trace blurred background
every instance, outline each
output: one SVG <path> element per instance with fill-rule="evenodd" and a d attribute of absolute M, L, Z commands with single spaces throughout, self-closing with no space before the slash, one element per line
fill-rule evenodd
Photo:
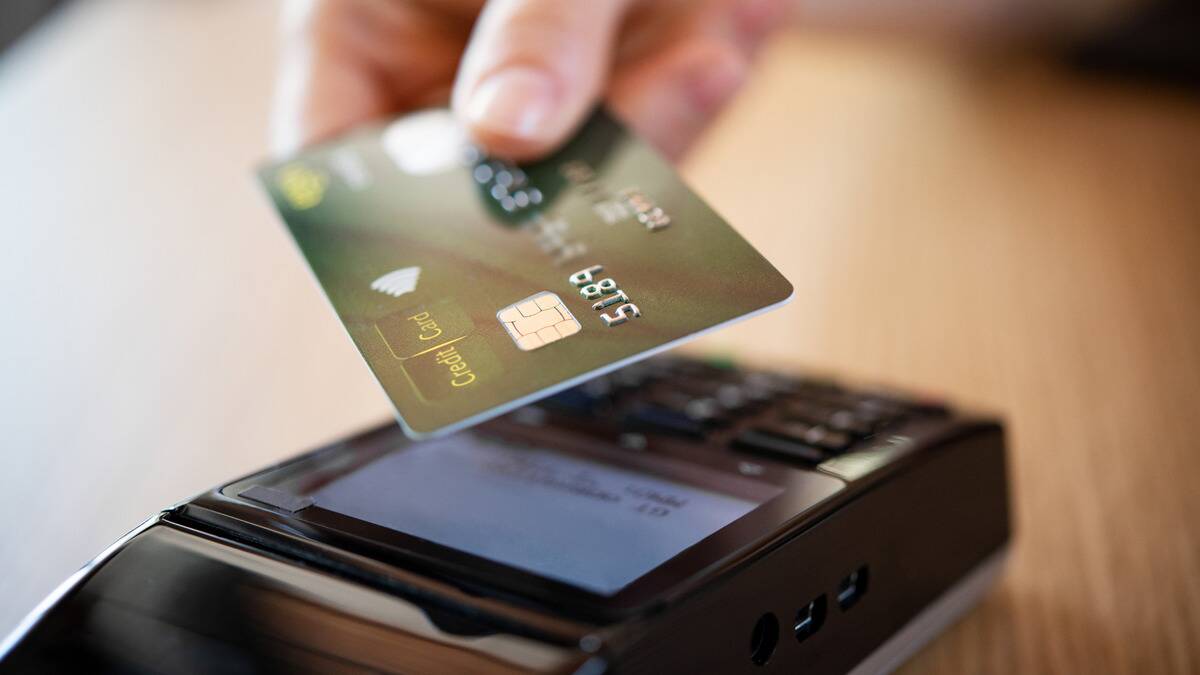
<path fill-rule="evenodd" d="M 1200 672 L 1200 445 L 1194 432 L 1200 416 L 1200 15 L 1196 3 L 1044 2 L 805 3 L 763 53 L 750 84 L 682 165 L 688 180 L 795 283 L 797 295 L 787 308 L 718 333 L 693 348 L 780 368 L 803 368 L 933 392 L 1004 414 L 1009 423 L 1017 537 L 1009 572 L 983 605 L 907 665 L 908 672 Z M 0 633 L 6 633 L 67 575 L 151 513 L 199 491 L 386 418 L 390 409 L 250 175 L 265 155 L 279 6 L 273 1 L 5 0 L 0 19 L 0 276 L 4 314 L 0 343 Z"/>

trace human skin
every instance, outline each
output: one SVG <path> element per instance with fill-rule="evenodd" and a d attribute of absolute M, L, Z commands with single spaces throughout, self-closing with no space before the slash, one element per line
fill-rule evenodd
<path fill-rule="evenodd" d="M 601 100 L 640 134 L 670 157 L 679 157 L 746 79 L 755 50 L 790 9 L 785 0 L 312 0 L 292 2 L 285 11 L 283 48 L 273 124 L 273 146 L 281 155 L 368 121 L 447 102 L 473 138 L 492 154 L 519 161 L 540 157 L 566 140 Z"/>

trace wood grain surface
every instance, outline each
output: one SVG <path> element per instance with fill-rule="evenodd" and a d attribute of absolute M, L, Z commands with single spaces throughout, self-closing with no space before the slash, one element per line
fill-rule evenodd
<path fill-rule="evenodd" d="M 1089 81 L 1033 61 L 976 57 L 930 45 L 793 31 L 771 44 L 749 88 L 688 159 L 684 171 L 698 189 L 795 282 L 797 296 L 787 308 L 711 336 L 694 348 L 784 369 L 800 367 L 936 392 L 1002 414 L 1009 422 L 1017 534 L 1009 571 L 983 604 L 904 667 L 906 672 L 963 673 L 1059 672 L 1184 673 L 1200 671 L 1200 464 L 1195 428 L 1200 419 L 1200 99 L 1132 84 Z M 159 3 L 142 0 L 78 2 L 0 63 L 0 282 L 4 290 L 0 408 L 0 631 L 5 631 L 70 572 L 154 509 L 387 416 L 388 406 L 250 179 L 250 167 L 262 157 L 273 67 L 276 6 L 266 2 Z"/>
<path fill-rule="evenodd" d="M 1001 413 L 1009 424 L 1017 543 L 1006 578 L 982 606 L 908 664 L 907 673 L 1193 673 L 1200 670 L 1200 448 L 1193 429 L 1200 420 L 1200 98 L 1078 78 L 1030 63 L 972 62 L 926 47 L 793 34 L 773 45 L 754 84 L 693 157 L 686 171 L 704 194 L 775 261 L 798 288 L 795 300 L 785 310 L 722 332 L 705 345 L 782 366 L 795 363 L 945 394 Z"/>

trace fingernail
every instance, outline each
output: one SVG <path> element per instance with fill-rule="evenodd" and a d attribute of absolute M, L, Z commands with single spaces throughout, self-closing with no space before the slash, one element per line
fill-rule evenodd
<path fill-rule="evenodd" d="M 502 70 L 489 76 L 476 87 L 469 97 L 463 111 L 466 121 L 473 126 L 484 128 L 490 133 L 517 138 L 529 138 L 534 136 L 553 114 L 556 103 L 556 88 L 552 77 L 543 70 L 524 66 L 514 66 Z"/>

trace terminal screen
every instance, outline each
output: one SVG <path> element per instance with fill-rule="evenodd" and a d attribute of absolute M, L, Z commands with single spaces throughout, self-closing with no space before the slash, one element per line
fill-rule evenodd
<path fill-rule="evenodd" d="M 756 489 L 734 495 L 663 477 L 544 449 L 515 446 L 473 434 L 459 434 L 449 438 L 422 443 L 386 455 L 330 483 L 313 494 L 316 506 L 610 597 L 640 577 L 747 514 L 780 492 L 780 488 L 755 482 Z"/>

